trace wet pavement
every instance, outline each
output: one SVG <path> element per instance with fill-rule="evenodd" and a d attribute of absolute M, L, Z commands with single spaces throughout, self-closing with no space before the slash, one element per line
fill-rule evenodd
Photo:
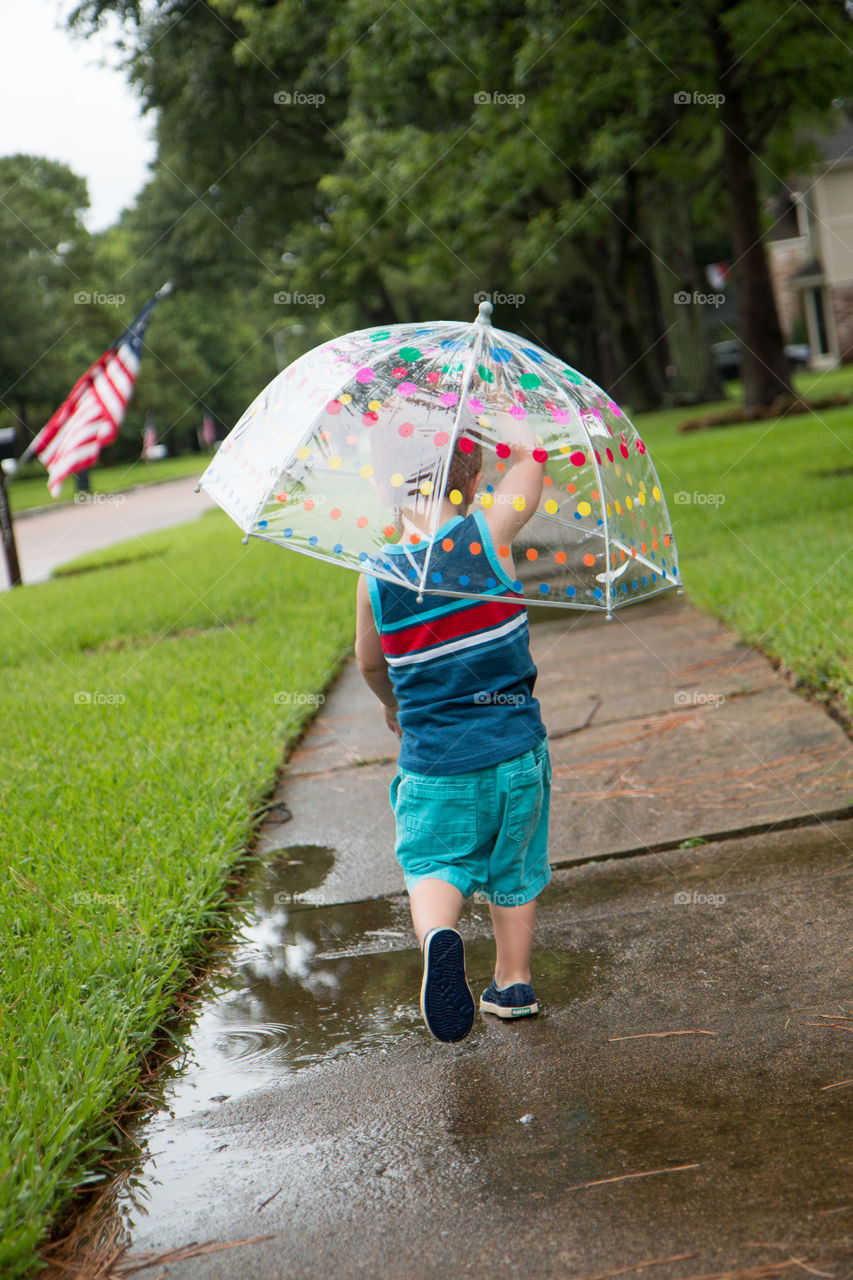
<path fill-rule="evenodd" d="M 152 1263 L 142 1273 L 183 1280 L 473 1276 L 590 1277 L 637 1271 L 653 1280 L 689 1280 L 771 1263 L 779 1269 L 742 1277 L 804 1275 L 803 1266 L 840 1280 L 853 1276 L 853 1161 L 849 1139 L 853 1091 L 853 995 L 849 944 L 853 839 L 853 748 L 837 723 L 787 689 L 765 659 L 682 599 L 666 597 L 604 619 L 543 612 L 532 639 L 555 765 L 552 816 L 554 879 L 541 897 L 532 969 L 542 1015 L 509 1025 L 478 1015 L 470 1038 L 454 1047 L 433 1042 L 417 1015 L 420 961 L 395 860 L 388 794 L 395 744 L 350 662 L 288 766 L 261 834 L 243 922 L 226 964 L 183 1029 L 187 1061 L 163 1086 L 163 1107 L 132 1132 L 146 1153 L 138 1176 L 121 1201 L 132 1256 Z M 488 984 L 494 960 L 486 907 L 474 899 L 462 915 L 469 974 L 476 994 Z M 199 1242 L 231 1242 L 263 1237 L 253 1243 L 154 1265 L 155 1256 Z"/>

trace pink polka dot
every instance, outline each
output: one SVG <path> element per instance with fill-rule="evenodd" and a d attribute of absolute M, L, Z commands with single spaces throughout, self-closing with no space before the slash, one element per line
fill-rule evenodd
<path fill-rule="evenodd" d="M 415 394 L 417 391 L 417 385 L 412 382 L 409 381 L 398 384 L 398 392 L 404 396 L 409 396 Z"/>
<path fill-rule="evenodd" d="M 374 411 L 367 411 L 362 416 L 363 425 L 367 427 L 372 427 L 378 420 L 378 414 Z"/>
<path fill-rule="evenodd" d="M 560 423 L 567 423 L 570 419 L 570 415 L 567 410 L 555 408 L 552 415 L 555 422 Z"/>
<path fill-rule="evenodd" d="M 337 400 L 332 400 L 327 404 L 326 409 L 327 412 L 332 415 L 336 415 L 341 411 L 342 407 L 341 403 Z"/>
<path fill-rule="evenodd" d="M 346 438 L 346 443 L 352 445 L 358 443 L 358 437 L 354 434 L 349 434 Z"/>
<path fill-rule="evenodd" d="M 537 448 L 532 451 L 532 456 L 534 460 L 540 463 L 544 463 L 547 462 L 548 455 L 546 450 L 541 448 Z"/>
<path fill-rule="evenodd" d="M 511 450 L 510 446 L 505 443 L 499 443 L 496 447 L 496 455 L 501 458 L 506 458 L 510 456 Z"/>
<path fill-rule="evenodd" d="M 473 452 L 474 446 L 474 442 L 465 436 L 459 438 L 458 446 L 460 451 L 467 454 Z"/>
<path fill-rule="evenodd" d="M 340 518 L 342 513 L 340 508 L 334 507 L 330 512 L 330 519 L 336 520 Z"/>
<path fill-rule="evenodd" d="M 457 393 L 453 392 L 447 392 L 441 394 L 439 397 L 439 403 L 447 407 L 454 405 L 458 402 L 459 397 Z"/>
<path fill-rule="evenodd" d="M 477 397 L 470 397 L 467 403 L 470 408 L 478 412 L 482 411 L 485 406 Z"/>
<path fill-rule="evenodd" d="M 575 451 L 571 453 L 570 458 L 572 465 L 579 467 L 583 466 L 586 461 L 586 455 L 581 451 Z"/>
<path fill-rule="evenodd" d="M 368 518 L 365 516 L 361 516 L 357 519 L 356 523 L 359 528 L 366 528 L 368 524 Z"/>
<path fill-rule="evenodd" d="M 433 442 L 436 446 L 440 447 L 448 443 L 449 435 L 446 431 L 437 431 L 433 438 Z"/>
<path fill-rule="evenodd" d="M 303 506 L 306 511 L 310 511 L 314 509 L 315 504 L 312 499 L 307 499 L 303 502 Z"/>
<path fill-rule="evenodd" d="M 520 406 L 512 406 L 509 411 L 509 413 L 514 419 L 521 420 L 526 418 L 527 414 L 525 409 Z"/>
<path fill-rule="evenodd" d="M 375 376 L 374 370 L 366 365 L 357 370 L 355 377 L 359 383 L 369 383 Z"/>
<path fill-rule="evenodd" d="M 414 424 L 410 422 L 402 422 L 398 428 L 398 432 L 401 437 L 408 437 L 412 435 L 414 431 Z"/>
<path fill-rule="evenodd" d="M 611 399 L 608 403 L 608 407 L 613 414 L 618 417 L 622 416 L 622 412 L 618 405 L 614 402 Z"/>

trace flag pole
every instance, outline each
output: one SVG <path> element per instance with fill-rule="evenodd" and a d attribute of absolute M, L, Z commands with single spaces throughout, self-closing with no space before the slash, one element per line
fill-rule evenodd
<path fill-rule="evenodd" d="M 0 530 L 9 578 L 11 586 L 22 585 L 22 581 L 15 539 L 13 522 L 5 482 L 5 475 L 2 465 L 0 465 Z"/>

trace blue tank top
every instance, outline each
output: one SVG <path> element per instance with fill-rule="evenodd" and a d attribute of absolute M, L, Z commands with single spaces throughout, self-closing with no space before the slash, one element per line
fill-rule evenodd
<path fill-rule="evenodd" d="M 483 513 L 477 512 L 467 517 L 455 516 L 433 536 L 429 569 L 430 581 L 490 597 L 484 601 L 429 593 L 418 603 L 416 591 L 397 582 L 367 576 L 373 613 L 399 709 L 398 718 L 403 733 L 399 767 L 422 774 L 447 775 L 471 771 L 510 759 L 536 746 L 547 735 L 533 691 L 537 673 L 530 653 L 527 612 L 514 585 L 499 563 Z M 429 544 L 425 539 L 415 547 L 398 545 L 383 548 L 383 558 L 403 556 L 412 562 L 404 571 L 416 578 Z"/>

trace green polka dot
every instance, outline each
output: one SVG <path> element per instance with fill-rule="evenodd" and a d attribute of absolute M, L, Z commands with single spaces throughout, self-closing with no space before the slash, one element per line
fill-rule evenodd
<path fill-rule="evenodd" d="M 524 373 L 518 379 L 519 385 L 524 389 L 536 389 L 541 386 L 541 380 L 535 373 Z"/>
<path fill-rule="evenodd" d="M 369 335 L 371 341 L 375 342 L 388 339 L 390 338 L 390 331 L 381 331 Z"/>
<path fill-rule="evenodd" d="M 567 366 L 563 371 L 563 376 L 572 383 L 579 384 L 583 382 L 582 376 L 572 369 Z"/>
<path fill-rule="evenodd" d="M 478 372 L 481 379 L 485 382 L 490 383 L 494 381 L 494 375 L 488 368 L 481 364 L 478 367 Z"/>
<path fill-rule="evenodd" d="M 405 347 L 400 349 L 399 354 L 400 358 L 406 362 L 414 362 L 420 359 L 422 354 L 418 348 L 414 347 Z"/>
<path fill-rule="evenodd" d="M 463 362 L 458 363 L 453 365 L 447 364 L 442 367 L 442 373 L 445 374 L 460 372 L 463 370 Z"/>

